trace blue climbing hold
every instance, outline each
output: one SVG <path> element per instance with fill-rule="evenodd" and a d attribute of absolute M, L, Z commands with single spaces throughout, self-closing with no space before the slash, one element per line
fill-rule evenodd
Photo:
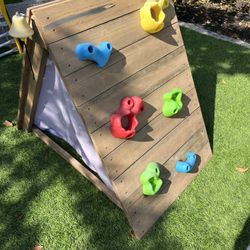
<path fill-rule="evenodd" d="M 79 59 L 82 61 L 88 60 L 93 61 L 97 64 L 97 67 L 102 68 L 106 65 L 109 59 L 113 49 L 111 44 L 107 42 L 102 42 L 97 46 L 92 45 L 94 44 L 88 43 L 82 43 L 77 45 L 75 49 L 75 53 L 78 59 Z"/>
<path fill-rule="evenodd" d="M 186 155 L 187 158 L 186 162 L 193 168 L 195 165 L 197 157 L 196 154 L 192 153 L 193 152 L 188 152 Z"/>
<path fill-rule="evenodd" d="M 192 153 L 193 152 L 189 152 L 186 154 L 186 158 L 187 158 L 185 162 L 177 161 L 176 164 L 176 170 L 177 172 L 186 173 L 191 172 L 194 167 L 196 163 L 197 158 L 196 154 Z"/>

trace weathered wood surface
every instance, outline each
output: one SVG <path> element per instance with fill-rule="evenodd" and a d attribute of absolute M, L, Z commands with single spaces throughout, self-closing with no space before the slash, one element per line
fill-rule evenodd
<path fill-rule="evenodd" d="M 156 142 L 160 140 L 179 125 L 186 118 L 185 114 L 181 113 L 179 118 L 166 119 L 163 115 L 159 115 L 145 126 L 143 129 L 138 132 L 132 140 L 128 140 L 122 144 L 116 149 L 103 159 L 107 171 L 111 180 L 115 179 L 120 175 L 131 165 L 135 162 L 151 148 Z M 188 116 L 187 120 L 190 124 L 194 124 L 192 129 L 196 130 L 195 124 L 196 125 L 198 124 L 195 119 L 197 119 L 200 124 L 203 121 L 199 118 L 201 114 L 200 112 L 196 111 L 192 118 Z M 188 112 L 191 113 L 199 107 L 198 100 L 191 95 L 191 100 L 188 104 Z M 185 129 L 185 125 L 183 125 L 178 128 L 178 130 Z M 176 135 L 176 140 L 178 138 Z"/>
<path fill-rule="evenodd" d="M 119 191 L 120 196 L 119 197 L 125 208 L 132 206 L 137 200 L 143 196 L 141 191 L 141 187 L 139 182 L 139 178 L 141 174 L 144 170 L 146 165 L 153 160 L 161 165 L 161 178 L 165 181 L 164 185 L 159 194 L 161 194 L 163 190 L 170 186 L 174 177 L 178 174 L 175 170 L 175 165 L 176 161 L 181 159 L 185 159 L 186 152 L 190 151 L 195 152 L 199 152 L 204 145 L 208 143 L 208 140 L 205 129 L 201 126 L 201 128 L 195 133 L 187 131 L 181 135 L 177 141 L 175 137 L 176 129 L 167 136 L 160 141 L 141 158 L 124 172 L 122 175 L 115 180 L 116 187 Z M 131 178 L 132 175 L 135 178 Z M 133 189 L 130 187 L 133 186 Z"/>
<path fill-rule="evenodd" d="M 25 111 L 23 123 L 23 128 L 28 131 L 31 131 L 35 114 L 37 104 L 39 96 L 41 86 L 46 66 L 48 55 L 47 51 L 42 48 L 38 43 L 34 43 L 34 51 L 31 59 L 33 74 L 31 70 L 29 73 L 28 84 L 28 92 L 25 107 Z M 34 77 L 33 75 L 34 72 Z"/>
<path fill-rule="evenodd" d="M 44 37 L 47 44 L 51 43 L 72 35 L 89 29 L 101 24 L 133 12 L 137 10 L 144 4 L 144 0 L 131 1 L 109 0 L 94 0 L 96 1 L 88 0 L 83 1 L 81 0 L 74 0 L 73 2 L 69 0 L 58 4 L 52 8 L 50 5 L 46 6 L 41 9 L 38 8 L 33 10 L 34 19 L 39 22 L 41 31 Z M 101 12 L 101 8 L 106 10 L 102 11 Z M 108 7 L 113 5 L 113 7 L 109 8 Z M 94 10 L 98 7 L 97 11 Z"/>
<path fill-rule="evenodd" d="M 141 238 L 151 227 L 157 220 L 167 209 L 185 189 L 197 175 L 211 157 L 211 151 L 209 143 L 206 143 L 202 149 L 196 152 L 200 158 L 200 162 L 198 166 L 199 170 L 197 173 L 182 174 L 180 173 L 176 174 L 171 181 L 171 185 L 166 185 L 164 189 L 157 195 L 153 197 L 142 197 L 137 200 L 135 204 L 129 208 L 126 214 L 131 226 L 133 229 L 137 238 Z M 171 163 L 174 164 L 175 160 Z"/>
<path fill-rule="evenodd" d="M 179 74 L 175 77 L 175 76 L 168 81 L 157 89 L 149 94 L 145 96 L 140 93 L 140 96 L 144 98 L 144 102 L 146 106 L 146 108 L 143 113 L 141 113 L 138 117 L 139 124 L 136 131 L 139 131 L 148 123 L 161 113 L 162 103 L 162 93 L 166 93 L 176 87 L 176 83 L 178 83 L 178 87 L 182 88 L 183 92 L 185 95 L 193 88 L 193 83 L 191 73 L 187 67 L 183 72 Z M 105 157 L 107 155 L 111 152 L 121 144 L 125 142 L 124 140 L 115 138 L 110 134 L 109 123 L 107 120 L 107 123 L 99 129 L 92 134 L 93 141 L 94 141 L 101 157 Z M 160 80 L 159 83 L 164 83 L 164 80 Z M 113 101 L 113 103 L 119 103 L 119 99 L 118 101 Z M 187 99 L 186 95 L 184 100 L 188 100 Z"/>
<path fill-rule="evenodd" d="M 22 68 L 20 84 L 19 93 L 19 101 L 17 119 L 17 125 L 18 129 L 22 129 L 23 127 L 23 123 L 25 111 L 25 106 L 28 93 L 28 87 L 29 75 L 31 74 L 30 70 L 31 71 L 30 65 L 26 49 L 27 48 L 30 56 L 33 55 L 34 45 L 34 44 L 31 39 L 27 39 L 26 42 L 26 48 L 25 47 L 24 50 L 22 61 Z"/>
<path fill-rule="evenodd" d="M 90 134 L 100 128 L 109 121 L 110 113 L 114 112 L 119 105 L 120 100 L 125 96 L 133 96 L 135 92 L 137 96 L 144 97 L 150 94 L 169 80 L 172 79 L 179 74 L 188 67 L 187 59 L 184 48 L 181 47 L 172 53 L 161 59 L 130 77 L 101 94 L 86 104 L 78 107 L 79 113 L 83 115 L 89 127 Z M 155 98 L 159 98 L 162 102 L 162 96 L 164 92 L 163 92 Z M 177 83 L 175 81 L 175 86 Z"/>
<path fill-rule="evenodd" d="M 50 51 L 54 58 L 63 77 L 68 75 L 81 69 L 81 71 L 68 78 L 68 81 L 74 83 L 76 79 L 77 81 L 82 78 L 83 75 L 85 79 L 101 71 L 92 63 L 88 61 L 84 62 L 76 59 L 74 50 L 77 44 L 89 41 L 96 45 L 100 43 L 100 36 L 102 41 L 112 41 L 112 44 L 115 49 L 113 53 L 115 53 L 124 48 L 150 35 L 145 32 L 140 28 L 139 17 L 139 11 L 135 11 L 127 15 L 120 17 L 116 19 L 102 24 L 92 29 L 90 29 L 85 32 L 81 32 L 74 35 L 58 41 L 48 46 Z M 169 5 L 171 6 L 166 10 L 166 28 L 176 23 L 177 21 L 173 5 Z M 113 64 L 122 58 L 121 54 L 120 57 L 116 55 L 117 56 L 112 56 L 106 67 L 108 67 Z"/>
<path fill-rule="evenodd" d="M 164 32 L 160 33 L 156 36 L 149 36 L 119 51 L 119 53 L 114 53 L 111 59 L 111 63 L 113 60 L 118 61 L 105 69 L 86 79 L 85 75 L 80 71 L 65 78 L 66 85 L 71 95 L 74 96 L 74 101 L 77 106 L 83 105 L 88 101 L 106 91 L 126 79 L 132 76 L 137 72 L 156 62 L 161 58 L 167 55 L 183 45 L 183 43 L 179 29 L 178 24 L 173 24 L 173 33 L 169 32 Z M 119 60 L 116 60 L 118 56 Z"/>
<path fill-rule="evenodd" d="M 107 0 L 103 1 L 79 0 L 65 0 L 52 5 L 48 5 L 30 10 L 44 42 L 63 79 L 65 84 L 98 152 L 102 158 L 105 170 L 108 174 L 113 184 L 115 195 L 105 192 L 117 205 L 122 207 L 137 237 L 142 237 L 168 207 L 181 193 L 203 167 L 211 156 L 211 152 L 203 120 L 186 53 L 173 4 L 166 11 L 167 16 L 165 28 L 157 34 L 149 35 L 141 29 L 139 21 L 139 9 L 146 1 Z M 139 95 L 145 103 L 146 110 L 138 116 L 139 123 L 136 136 L 130 140 L 123 140 L 112 137 L 109 130 L 109 117 L 118 107 L 121 97 Z M 105 40 L 113 44 L 114 50 L 109 62 L 103 69 L 99 69 L 92 63 L 79 61 L 74 54 L 76 43 L 89 42 L 96 44 Z M 139 177 L 150 160 L 162 164 L 162 176 L 165 185 L 155 197 L 143 197 Z M 184 108 L 178 115 L 171 118 L 166 118 L 161 114 L 162 100 L 163 94 L 175 87 L 182 88 L 184 95 L 183 100 Z M 183 158 L 188 150 L 195 151 L 201 158 L 195 173 L 183 174 L 176 173 L 174 169 L 176 160 Z M 113 3 L 113 7 L 92 15 L 80 15 L 84 12 L 88 13 L 94 9 L 109 5 Z M 53 146 L 55 150 L 79 170 L 79 163 L 70 161 L 68 156 L 57 147 Z M 89 172 L 81 173 L 89 179 Z M 98 186 L 98 181 L 91 181 Z"/>
<path fill-rule="evenodd" d="M 45 50 L 37 43 L 29 39 L 27 41 L 27 47 L 29 55 L 31 62 L 29 61 L 28 56 L 25 50 L 24 59 L 25 66 L 23 68 L 20 86 L 20 96 L 18 112 L 18 127 L 28 131 L 31 131 L 32 126 L 39 95 L 43 77 L 45 71 L 48 54 L 46 50 Z M 31 69 L 30 63 L 33 67 Z"/>

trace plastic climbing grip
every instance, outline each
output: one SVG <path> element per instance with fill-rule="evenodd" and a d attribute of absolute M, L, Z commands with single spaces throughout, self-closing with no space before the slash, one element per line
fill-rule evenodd
<path fill-rule="evenodd" d="M 147 0 L 147 2 L 157 2 L 159 5 L 163 10 L 166 9 L 169 5 L 169 0 Z"/>
<path fill-rule="evenodd" d="M 169 92 L 164 94 L 163 98 L 164 104 L 163 102 L 162 112 L 164 116 L 169 117 L 170 117 L 176 114 L 181 110 L 183 106 L 182 101 L 182 90 L 177 88 L 176 88 Z"/>
<path fill-rule="evenodd" d="M 107 42 L 101 42 L 97 47 L 90 43 L 82 43 L 77 45 L 75 49 L 75 53 L 78 59 L 79 59 L 82 61 L 89 60 L 95 62 L 97 65 L 97 67 L 102 68 L 106 65 L 109 59 L 113 49 L 111 44 Z"/>
<path fill-rule="evenodd" d="M 137 97 L 138 96 L 135 96 L 131 97 L 124 97 L 120 102 L 120 107 L 111 115 L 110 120 L 110 130 L 113 136 L 119 138 L 127 139 L 133 137 L 136 133 L 136 128 L 138 125 L 138 121 L 136 117 L 138 114 L 144 111 L 144 104 L 141 98 Z"/>
<path fill-rule="evenodd" d="M 155 1 L 149 1 L 144 4 L 144 5 L 140 10 L 140 18 L 141 26 L 143 29 L 145 31 L 152 34 L 158 32 L 164 28 L 165 13 L 163 11 L 160 5 Z"/>
<path fill-rule="evenodd" d="M 195 153 L 191 152 L 187 152 L 186 156 L 186 160 L 185 162 L 179 161 L 176 162 L 176 170 L 177 172 L 186 173 L 191 172 L 194 167 L 196 163 L 197 157 L 197 155 Z"/>
<path fill-rule="evenodd" d="M 141 175 L 140 178 L 140 182 L 142 186 L 143 194 L 147 196 L 151 196 L 156 194 L 160 189 L 163 183 L 163 181 L 158 177 L 160 176 L 160 172 L 159 165 L 155 162 L 150 162 L 147 166 L 145 170 Z"/>

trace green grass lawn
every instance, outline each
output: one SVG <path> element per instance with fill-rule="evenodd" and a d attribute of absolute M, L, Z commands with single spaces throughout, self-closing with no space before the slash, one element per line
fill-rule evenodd
<path fill-rule="evenodd" d="M 191 249 L 241 249 L 245 249 L 250 240 L 250 171 L 241 174 L 234 169 L 238 166 L 250 168 L 250 128 L 249 124 L 250 112 L 249 98 L 250 94 L 250 50 L 198 34 L 182 28 L 184 38 L 205 121 L 211 143 L 213 147 L 213 158 L 196 179 L 162 217 L 144 238 L 140 241 L 131 238 L 129 233 L 130 228 L 122 212 L 111 203 L 108 199 L 61 158 L 32 134 L 27 134 L 12 127 L 8 128 L 3 126 L 2 122 L 6 119 L 15 120 L 18 102 L 18 94 L 21 58 L 16 55 L 0 60 L 0 249 L 30 249 L 37 244 L 43 245 L 45 249 L 132 249 Z"/>

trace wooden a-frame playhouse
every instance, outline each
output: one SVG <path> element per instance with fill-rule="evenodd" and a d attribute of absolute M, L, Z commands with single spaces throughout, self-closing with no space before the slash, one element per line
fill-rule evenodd
<path fill-rule="evenodd" d="M 182 192 L 208 161 L 212 155 L 201 111 L 173 3 L 165 10 L 166 16 L 165 28 L 160 32 L 154 35 L 150 35 L 142 30 L 140 26 L 139 10 L 143 5 L 145 0 L 128 1 L 124 0 L 64 0 L 56 1 L 32 8 L 27 11 L 36 34 L 26 41 L 34 75 L 33 76 L 26 52 L 23 61 L 23 72 L 21 81 L 18 120 L 18 128 L 33 132 L 38 136 L 102 191 L 118 206 L 123 210 L 133 230 L 136 237 L 141 238 Z M 45 83 L 44 76 L 46 70 L 48 57 L 56 67 L 77 112 L 86 128 L 88 134 L 102 162 L 104 171 L 113 187 L 107 187 L 98 175 L 89 170 L 88 166 L 79 162 L 38 128 L 33 125 L 41 90 Z M 109 128 L 109 118 L 113 111 L 117 108 L 122 97 L 135 95 L 141 97 L 145 103 L 145 111 L 138 117 L 139 123 L 136 136 L 128 141 L 112 137 Z M 110 60 L 104 69 L 98 69 L 94 63 L 78 61 L 74 53 L 74 49 L 77 44 L 83 42 L 99 43 L 101 41 L 109 41 L 115 47 Z M 164 183 L 159 193 L 151 197 L 144 197 L 139 181 L 139 177 L 150 160 L 162 164 L 161 177 Z M 161 112 L 163 94 L 176 87 L 181 88 L 184 94 L 183 101 L 184 108 L 178 115 L 171 118 L 164 117 Z M 194 151 L 200 158 L 195 172 L 184 174 L 175 172 L 175 161 L 185 158 L 186 151 Z"/>

